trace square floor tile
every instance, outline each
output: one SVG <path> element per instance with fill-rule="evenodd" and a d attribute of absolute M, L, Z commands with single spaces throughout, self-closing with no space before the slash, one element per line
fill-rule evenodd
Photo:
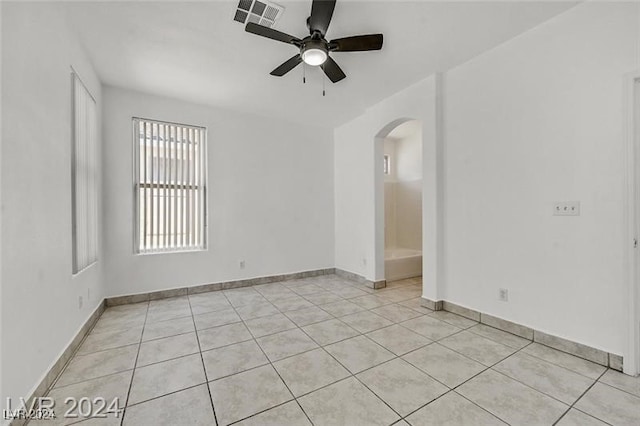
<path fill-rule="evenodd" d="M 197 315 L 221 310 L 230 308 L 232 306 L 221 292 L 216 292 L 214 293 L 202 293 L 189 296 L 190 304 L 193 315 Z"/>
<path fill-rule="evenodd" d="M 143 333 L 143 341 L 145 341 L 182 334 L 195 331 L 194 321 L 192 317 L 184 317 L 184 318 L 169 320 L 145 325 Z"/>
<path fill-rule="evenodd" d="M 394 354 L 364 336 L 359 336 L 324 347 L 326 350 L 352 373 L 354 374 L 382 363 L 395 357 Z"/>
<path fill-rule="evenodd" d="M 240 322 L 198 331 L 198 336 L 200 343 L 201 350 L 204 351 L 232 344 L 252 339 L 252 336 L 247 328 L 243 323 Z"/>
<path fill-rule="evenodd" d="M 306 326 L 302 328 L 312 339 L 322 346 L 329 344 L 361 334 L 351 327 L 337 319 L 334 319 Z"/>
<path fill-rule="evenodd" d="M 203 366 L 200 354 L 195 354 L 139 368 L 135 371 L 129 397 L 129 404 L 133 404 L 161 396 L 206 382 Z"/>
<path fill-rule="evenodd" d="M 150 323 L 185 317 L 190 317 L 192 313 L 188 302 L 172 305 L 160 305 L 153 308 L 150 306 L 146 319 L 146 323 Z"/>
<path fill-rule="evenodd" d="M 311 424 L 306 416 L 299 406 L 296 401 L 291 401 L 258 414 L 240 422 L 235 424 L 238 426 L 311 426 Z"/>
<path fill-rule="evenodd" d="M 384 318 L 369 311 L 365 311 L 341 317 L 341 320 L 355 329 L 362 333 L 366 333 L 375 330 L 392 325 L 392 322 Z"/>
<path fill-rule="evenodd" d="M 176 425 L 207 426 L 215 424 L 215 419 L 208 390 L 206 385 L 200 385 L 136 405 L 128 407 L 123 420 L 123 425 L 137 426 L 142 425 L 162 425 L 171 426 Z"/>
<path fill-rule="evenodd" d="M 410 330 L 399 325 L 393 325 L 388 327 L 384 328 L 368 333 L 367 336 L 382 346 L 399 356 L 403 355 L 409 352 L 424 346 L 432 342 L 432 341 Z"/>
<path fill-rule="evenodd" d="M 311 294 L 320 293 L 324 290 L 320 287 L 313 284 L 304 284 L 302 285 L 294 286 L 290 287 L 291 290 L 299 295 L 303 295 L 302 296 Z"/>
<path fill-rule="evenodd" d="M 395 359 L 356 375 L 364 384 L 398 413 L 403 416 L 407 415 L 445 393 L 449 391 L 449 389 L 402 359 Z"/>
<path fill-rule="evenodd" d="M 316 293 L 304 296 L 305 299 L 312 303 L 316 305 L 323 305 L 338 302 L 344 299 L 333 293 L 326 291 L 321 292 L 323 293 Z"/>
<path fill-rule="evenodd" d="M 297 310 L 313 306 L 313 304 L 300 296 L 295 295 L 289 298 L 273 301 L 273 303 L 280 311 L 284 312 Z"/>
<path fill-rule="evenodd" d="M 456 391 L 460 394 L 509 424 L 538 425 L 552 425 L 570 407 L 562 403 L 501 374 L 491 370 L 487 370 L 460 386 Z"/>
<path fill-rule="evenodd" d="M 422 314 L 404 306 L 397 304 L 389 304 L 373 310 L 371 311 L 382 316 L 396 323 L 406 321 L 413 318 L 420 317 Z"/>
<path fill-rule="evenodd" d="M 253 368 L 267 364 L 269 361 L 255 341 L 252 340 L 207 351 L 202 351 L 202 356 L 206 370 L 207 376 L 209 381 L 241 372 Z"/>
<path fill-rule="evenodd" d="M 606 370 L 606 367 L 596 364 L 592 362 L 554 349 L 537 343 L 533 343 L 521 350 L 524 351 L 523 352 L 542 359 L 588 377 L 596 379 Z"/>
<path fill-rule="evenodd" d="M 82 355 L 103 350 L 115 348 L 139 343 L 141 338 L 143 326 L 137 326 L 127 330 L 121 330 L 98 333 L 90 333 L 79 348 L 78 354 Z"/>
<path fill-rule="evenodd" d="M 310 307 L 298 310 L 285 312 L 285 315 L 290 319 L 297 325 L 301 327 L 334 318 L 328 313 L 320 308 L 315 306 Z"/>
<path fill-rule="evenodd" d="M 319 346 L 302 331 L 298 328 L 281 332 L 256 339 L 258 343 L 272 362 L 313 349 Z"/>
<path fill-rule="evenodd" d="M 640 397 L 640 376 L 633 377 L 619 372 L 614 370 L 609 369 L 599 380 L 601 382 L 624 391 L 632 394 L 636 396 Z"/>
<path fill-rule="evenodd" d="M 346 300 L 342 300 L 342 301 L 321 305 L 321 308 L 331 314 L 337 317 L 343 316 L 362 311 L 366 310 L 365 309 L 357 305 Z"/>
<path fill-rule="evenodd" d="M 575 404 L 575 408 L 612 425 L 636 425 L 640 424 L 640 397 L 635 396 L 605 384 L 597 383 Z"/>
<path fill-rule="evenodd" d="M 56 418 L 47 421 L 46 425 L 64 425 L 76 422 L 83 418 L 65 418 L 63 414 L 70 407 L 65 402 L 66 398 L 75 398 L 76 402 L 83 398 L 88 398 L 92 401 L 96 398 L 103 398 L 109 405 L 117 398 L 117 407 L 124 408 L 128 391 L 131 381 L 133 370 L 123 372 L 101 377 L 83 382 L 67 386 L 54 388 L 47 396 L 51 398 L 55 401 L 55 406 Z M 42 423 L 35 421 L 33 423 L 37 424 Z M 121 411 L 118 416 L 122 417 Z"/>
<path fill-rule="evenodd" d="M 452 389 L 487 368 L 479 363 L 436 343 L 434 343 L 403 356 L 402 358 Z"/>
<path fill-rule="evenodd" d="M 266 301 L 262 302 L 254 303 L 235 308 L 240 317 L 244 320 L 248 320 L 261 317 L 272 315 L 279 313 L 279 310 L 273 305 L 269 302 Z"/>
<path fill-rule="evenodd" d="M 299 296 L 298 294 L 286 288 L 284 288 L 284 290 L 265 293 L 263 296 L 272 303 L 282 300 Z"/>
<path fill-rule="evenodd" d="M 435 311 L 429 314 L 429 316 L 448 323 L 457 327 L 464 329 L 471 327 L 478 324 L 478 322 L 464 317 L 450 312 L 444 311 Z"/>
<path fill-rule="evenodd" d="M 274 363 L 274 366 L 293 394 L 297 397 L 320 388 L 327 385 L 347 377 L 351 374 L 333 358 L 322 349 L 317 349 L 290 357 Z"/>
<path fill-rule="evenodd" d="M 478 324 L 466 330 L 501 344 L 517 349 L 520 349 L 532 343 L 530 340 L 515 335 L 483 324 Z"/>
<path fill-rule="evenodd" d="M 577 410 L 572 408 L 556 424 L 558 426 L 607 426 L 607 424 L 589 415 Z"/>
<path fill-rule="evenodd" d="M 410 291 L 403 288 L 397 289 L 392 289 L 380 291 L 376 294 L 390 301 L 395 303 L 403 301 L 414 298 L 420 295 L 420 291 Z"/>
<path fill-rule="evenodd" d="M 260 367 L 211 382 L 210 388 L 218 422 L 222 426 L 227 425 L 293 399 L 290 393 L 271 365 Z"/>
<path fill-rule="evenodd" d="M 221 310 L 209 313 L 197 315 L 193 316 L 196 326 L 196 330 L 203 330 L 203 329 L 215 327 L 241 321 L 241 318 L 238 316 L 233 308 L 227 308 Z"/>
<path fill-rule="evenodd" d="M 428 316 L 422 316 L 401 323 L 401 325 L 407 328 L 432 340 L 438 340 L 458 332 L 462 329 Z"/>
<path fill-rule="evenodd" d="M 145 324 L 146 316 L 146 311 L 141 313 L 137 312 L 130 314 L 126 313 L 121 316 L 120 314 L 110 312 L 107 310 L 100 317 L 91 331 L 94 334 L 107 332 L 127 330 L 133 327 L 140 327 Z"/>
<path fill-rule="evenodd" d="M 305 412 L 316 426 L 334 425 L 366 425 L 370 426 L 383 425 L 390 425 L 400 418 L 377 397 L 356 379 L 351 377 L 306 395 L 298 400 Z"/>
<path fill-rule="evenodd" d="M 267 301 L 260 293 L 249 287 L 246 288 L 230 290 L 226 290 L 223 292 L 231 304 L 235 307 Z"/>
<path fill-rule="evenodd" d="M 407 417 L 407 421 L 414 426 L 462 426 L 466 425 L 473 426 L 506 426 L 506 424 L 491 414 L 456 393 L 452 391 Z"/>
<path fill-rule="evenodd" d="M 477 361 L 485 365 L 490 366 L 509 356 L 517 350 L 506 346 L 485 338 L 476 334 L 463 331 L 463 332 L 441 339 L 438 343 Z"/>
<path fill-rule="evenodd" d="M 85 355 L 73 357 L 69 364 L 55 384 L 56 387 L 67 385 L 128 370 L 133 369 L 138 351 L 138 344 L 124 347 L 102 351 Z"/>
<path fill-rule="evenodd" d="M 168 360 L 191 354 L 200 352 L 195 332 L 186 334 L 183 334 L 145 342 L 140 347 L 137 362 L 138 367 Z"/>
<path fill-rule="evenodd" d="M 257 338 L 263 336 L 287 330 L 296 328 L 296 325 L 284 315 L 280 313 L 247 321 L 246 324 L 253 336 Z"/>
<path fill-rule="evenodd" d="M 523 353 L 517 353 L 502 361 L 492 368 L 535 389 L 570 405 L 574 403 L 594 382 L 594 380 L 570 371 L 556 365 Z"/>
<path fill-rule="evenodd" d="M 363 296 L 357 297 L 348 300 L 366 309 L 372 309 L 377 308 L 390 303 L 387 299 L 382 298 L 375 295 L 367 295 Z"/>
<path fill-rule="evenodd" d="M 331 290 L 333 293 L 338 295 L 343 298 L 348 299 L 367 295 L 366 291 L 356 288 L 352 286 L 342 286 L 344 287 L 335 288 Z"/>
<path fill-rule="evenodd" d="M 398 304 L 409 308 L 415 310 L 420 313 L 425 314 L 429 314 L 427 313 L 435 312 L 434 311 L 428 308 L 422 306 L 423 300 L 421 297 L 418 297 L 399 302 L 398 303 Z"/>

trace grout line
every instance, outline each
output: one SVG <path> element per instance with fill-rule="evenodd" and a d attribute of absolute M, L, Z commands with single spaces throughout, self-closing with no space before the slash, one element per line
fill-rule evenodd
<path fill-rule="evenodd" d="M 215 407 L 213 403 L 213 399 L 211 394 L 211 390 L 209 384 L 206 366 L 204 362 L 204 359 L 201 346 L 200 339 L 195 321 L 195 316 L 194 316 L 190 298 L 187 295 L 187 300 L 189 305 L 189 309 L 191 313 L 191 319 L 192 319 L 195 331 L 195 335 L 198 346 L 198 348 L 204 374 L 207 391 L 209 395 L 209 401 L 211 405 L 212 410 L 215 424 L 218 425 L 217 417 Z"/>
<path fill-rule="evenodd" d="M 137 367 L 137 362 L 139 355 L 142 342 L 142 338 L 144 333 L 144 329 L 146 324 L 146 321 L 149 311 L 150 304 L 147 301 L 147 308 L 145 312 L 145 318 L 143 324 L 143 326 L 140 337 L 140 340 L 138 344 L 138 350 L 134 361 L 132 373 L 129 386 L 125 400 L 125 403 L 123 409 L 122 416 L 120 419 L 120 426 L 124 425 L 123 424 L 126 413 L 126 410 L 131 392 L 132 388 L 133 381 L 135 376 L 135 372 Z"/>

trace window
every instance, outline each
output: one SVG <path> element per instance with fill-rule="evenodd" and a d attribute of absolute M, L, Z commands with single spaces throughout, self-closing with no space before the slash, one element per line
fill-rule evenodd
<path fill-rule="evenodd" d="M 385 175 L 389 175 L 390 173 L 390 156 L 388 155 L 384 155 L 384 160 L 383 171 Z"/>
<path fill-rule="evenodd" d="M 136 249 L 137 253 L 153 253 L 175 251 L 205 250 L 206 244 L 206 128 L 134 118 L 133 123 L 134 133 L 135 161 Z"/>
<path fill-rule="evenodd" d="M 72 233 L 73 273 L 76 274 L 97 261 L 98 247 L 97 217 L 98 211 L 97 188 L 98 178 L 96 152 L 97 148 L 97 117 L 96 102 L 76 74 L 72 72 L 73 111 L 72 120 Z"/>

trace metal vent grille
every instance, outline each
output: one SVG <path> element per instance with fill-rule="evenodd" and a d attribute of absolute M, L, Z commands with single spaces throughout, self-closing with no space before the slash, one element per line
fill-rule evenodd
<path fill-rule="evenodd" d="M 234 16 L 234 20 L 243 24 L 250 22 L 256 23 L 270 28 L 273 27 L 278 19 L 285 10 L 282 6 L 267 1 L 253 0 L 240 0 Z"/>

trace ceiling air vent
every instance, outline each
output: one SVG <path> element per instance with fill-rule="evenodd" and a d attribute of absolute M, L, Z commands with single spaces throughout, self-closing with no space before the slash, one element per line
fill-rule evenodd
<path fill-rule="evenodd" d="M 236 11 L 235 12 L 234 20 L 243 24 L 250 22 L 256 23 L 270 28 L 273 27 L 277 20 L 284 11 L 284 7 L 276 4 L 265 1 L 253 0 L 240 0 Z"/>

